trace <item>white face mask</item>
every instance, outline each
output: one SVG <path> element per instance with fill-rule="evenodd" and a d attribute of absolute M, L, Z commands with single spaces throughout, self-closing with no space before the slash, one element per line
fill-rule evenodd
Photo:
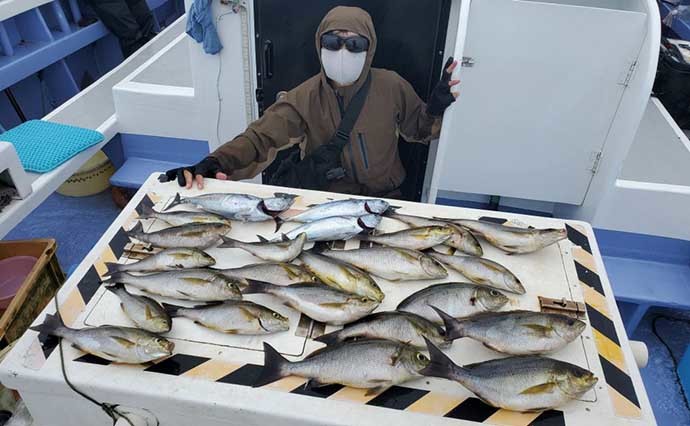
<path fill-rule="evenodd" d="M 332 51 L 321 47 L 321 60 L 327 77 L 342 86 L 350 85 L 357 81 L 363 70 L 367 55 L 366 51 L 363 52 L 353 53 L 344 48 L 337 51 Z"/>

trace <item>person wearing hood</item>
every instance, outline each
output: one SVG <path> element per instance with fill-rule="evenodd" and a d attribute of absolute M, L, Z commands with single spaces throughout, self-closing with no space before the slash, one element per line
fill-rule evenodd
<path fill-rule="evenodd" d="M 162 181 L 177 179 L 180 185 L 189 188 L 195 183 L 201 190 L 204 177 L 238 180 L 256 176 L 273 162 L 278 152 L 298 144 L 299 152 L 284 160 L 269 184 L 373 196 L 399 196 L 399 188 L 406 175 L 398 151 L 398 134 L 409 142 L 427 143 L 438 134 L 440 117 L 456 96 L 450 88 L 460 82 L 449 79 L 457 63 L 450 58 L 447 62 L 441 79 L 433 91 L 427 105 L 422 101 L 408 82 L 395 72 L 371 67 L 377 45 L 377 40 L 372 19 L 368 13 L 360 8 L 339 6 L 326 13 L 316 33 L 316 47 L 322 67 L 319 73 L 285 94 L 263 113 L 261 118 L 249 125 L 245 132 L 220 147 L 196 165 L 174 169 L 161 176 Z M 335 143 L 338 129 L 351 101 L 358 98 L 364 102 L 348 136 L 339 131 L 342 143 Z M 366 97 L 356 95 L 362 89 Z"/>

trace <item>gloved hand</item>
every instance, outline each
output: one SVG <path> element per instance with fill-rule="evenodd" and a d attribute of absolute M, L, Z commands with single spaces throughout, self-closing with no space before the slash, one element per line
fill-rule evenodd
<path fill-rule="evenodd" d="M 342 150 L 332 144 L 328 143 L 320 146 L 307 156 L 303 160 L 299 161 L 299 151 L 293 153 L 290 157 L 286 158 L 271 178 L 270 184 L 274 185 L 307 189 L 322 190 L 328 189 L 331 180 L 337 180 L 337 178 L 327 175 L 330 170 L 341 168 L 341 156 Z"/>
<path fill-rule="evenodd" d="M 457 65 L 457 61 L 454 61 L 453 57 L 449 57 L 444 67 L 444 71 L 440 81 L 435 87 L 430 95 L 426 110 L 427 114 L 433 117 L 438 117 L 442 115 L 447 107 L 451 105 L 454 102 L 458 95 L 457 93 L 452 93 L 450 89 L 461 82 L 458 80 L 450 80 L 452 73 Z"/>
<path fill-rule="evenodd" d="M 228 177 L 226 173 L 222 172 L 220 164 L 217 159 L 211 157 L 207 157 L 195 165 L 168 170 L 166 173 L 159 176 L 159 182 L 168 182 L 177 179 L 179 186 L 183 186 L 188 189 L 192 187 L 193 181 L 196 181 L 198 189 L 203 189 L 203 177 L 215 178 L 221 180 L 227 180 Z"/>

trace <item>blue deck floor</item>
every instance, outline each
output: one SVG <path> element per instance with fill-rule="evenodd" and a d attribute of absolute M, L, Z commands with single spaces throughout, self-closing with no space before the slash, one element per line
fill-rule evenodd
<path fill-rule="evenodd" d="M 81 261 L 119 212 L 110 198 L 110 191 L 93 196 L 82 198 L 66 197 L 54 194 L 13 230 L 5 239 L 19 239 L 51 237 L 58 241 L 58 257 L 63 268 L 66 272 Z M 690 414 L 685 405 L 681 389 L 675 379 L 673 362 L 666 349 L 652 332 L 652 320 L 655 315 L 661 314 L 690 319 L 690 313 L 661 309 L 649 311 L 632 338 L 646 343 L 649 350 L 649 365 L 641 370 L 643 379 L 659 425 L 670 426 L 690 424 Z M 676 359 L 680 359 L 685 349 L 690 343 L 690 327 L 686 324 L 671 323 L 659 321 L 658 330 L 674 352 Z"/>

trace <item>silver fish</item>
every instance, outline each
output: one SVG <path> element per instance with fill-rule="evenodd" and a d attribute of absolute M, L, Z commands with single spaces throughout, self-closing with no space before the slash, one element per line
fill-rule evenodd
<path fill-rule="evenodd" d="M 371 214 L 358 217 L 332 217 L 319 220 L 304 224 L 284 234 L 288 239 L 293 239 L 298 235 L 306 232 L 308 241 L 321 241 L 346 240 L 364 232 L 369 232 L 376 228 L 380 222 L 381 216 Z"/>
<path fill-rule="evenodd" d="M 258 242 L 244 242 L 222 236 L 223 242 L 218 248 L 238 248 L 246 251 L 257 257 L 267 261 L 284 262 L 289 262 L 296 258 L 301 253 L 307 238 L 307 234 L 303 233 L 297 236 L 294 240 L 275 242 L 270 242 L 262 237 L 258 237 L 262 240 Z"/>
<path fill-rule="evenodd" d="M 454 231 L 449 239 L 443 244 L 454 248 L 464 253 L 475 256 L 483 256 L 483 250 L 480 244 L 471 232 L 457 225 L 437 219 L 431 219 L 423 217 L 403 214 L 395 212 L 391 212 L 384 215 L 413 227 L 438 226 L 448 226 Z"/>
<path fill-rule="evenodd" d="M 342 292 L 321 284 L 295 284 L 287 286 L 281 286 L 256 281 L 252 281 L 243 291 L 244 294 L 267 293 L 284 300 L 288 306 L 308 316 L 314 320 L 334 325 L 340 325 L 357 320 L 372 312 L 378 306 L 380 302 L 364 297 Z"/>
<path fill-rule="evenodd" d="M 307 223 L 330 217 L 347 216 L 352 216 L 357 217 L 369 214 L 381 215 L 390 207 L 389 203 L 383 200 L 377 199 L 348 199 L 344 200 L 336 200 L 312 206 L 309 209 L 288 218 L 276 218 L 277 222 L 278 228 L 286 221 Z"/>
<path fill-rule="evenodd" d="M 486 239 L 489 243 L 506 252 L 520 254 L 535 252 L 566 238 L 567 234 L 566 229 L 531 229 L 508 226 L 485 221 L 458 219 L 451 221 Z"/>
<path fill-rule="evenodd" d="M 445 339 L 444 330 L 437 325 L 415 314 L 407 312 L 388 311 L 371 314 L 355 322 L 348 324 L 341 329 L 318 337 L 314 340 L 330 345 L 357 338 L 374 338 L 385 339 L 407 344 L 417 347 L 426 348 L 424 336 L 438 345 L 445 346 L 449 345 L 450 341 Z"/>
<path fill-rule="evenodd" d="M 370 389 L 367 395 L 374 394 L 388 387 L 419 377 L 419 371 L 428 366 L 429 361 L 427 357 L 412 346 L 386 340 L 374 339 L 327 346 L 312 353 L 302 361 L 290 362 L 283 357 L 272 347 L 264 341 L 264 366 L 254 387 L 262 386 L 287 376 L 294 375 L 310 379 L 310 386 L 315 387 L 336 383 L 352 387 Z"/>
<path fill-rule="evenodd" d="M 196 223 L 216 223 L 231 226 L 231 222 L 227 219 L 221 216 L 212 213 L 204 212 L 181 211 L 167 212 L 158 212 L 148 205 L 142 205 L 142 214 L 139 215 L 138 219 L 158 219 L 172 226 L 181 226 Z"/>
<path fill-rule="evenodd" d="M 192 224 L 169 228 L 158 231 L 148 233 L 144 233 L 142 223 L 138 222 L 127 234 L 131 238 L 163 248 L 178 248 L 182 247 L 203 249 L 218 245 L 222 242 L 221 236 L 230 231 L 230 226 L 222 224 Z"/>
<path fill-rule="evenodd" d="M 481 342 L 489 348 L 502 353 L 513 355 L 533 355 L 542 354 L 559 350 L 574 340 L 584 331 L 586 324 L 580 320 L 559 314 L 524 311 L 517 311 L 482 313 L 466 319 L 459 320 L 432 306 L 443 320 L 446 331 L 446 339 L 451 340 L 468 337 Z"/>
<path fill-rule="evenodd" d="M 190 308 L 186 307 L 164 304 L 167 313 L 172 317 L 184 317 L 192 320 L 199 325 L 227 334 L 248 335 L 260 335 L 274 333 L 289 330 L 289 319 L 268 308 L 249 301 L 227 301 L 219 304 L 195 306 Z"/>
<path fill-rule="evenodd" d="M 246 280 L 252 280 L 268 282 L 278 285 L 287 285 L 308 282 L 316 282 L 317 278 L 309 272 L 302 266 L 285 263 L 272 262 L 274 263 L 259 263 L 247 265 L 241 267 L 228 269 L 219 269 L 214 271 L 223 274 L 228 277 Z"/>
<path fill-rule="evenodd" d="M 123 284 L 117 284 L 105 288 L 117 296 L 121 300 L 120 307 L 126 315 L 137 327 L 153 333 L 165 333 L 171 331 L 171 319 L 158 302 L 151 298 L 144 296 L 135 295 L 128 292 Z"/>
<path fill-rule="evenodd" d="M 119 272 L 112 275 L 103 283 L 121 283 L 133 286 L 148 293 L 157 294 L 161 296 L 187 300 L 204 301 L 214 301 L 237 300 L 242 299 L 238 285 L 242 283 L 213 270 L 197 270 L 183 270 L 157 273 L 146 275 L 135 275 L 125 272 Z"/>
<path fill-rule="evenodd" d="M 399 303 L 396 310 L 415 313 L 433 322 L 440 324 L 442 322 L 438 315 L 431 306 L 435 306 L 454 317 L 459 318 L 468 317 L 486 311 L 496 311 L 500 309 L 510 300 L 497 290 L 466 283 L 445 283 L 432 285 L 414 293 Z"/>
<path fill-rule="evenodd" d="M 484 285 L 518 294 L 525 294 L 525 289 L 520 281 L 510 270 L 496 262 L 483 258 L 468 256 L 455 256 L 440 254 L 442 253 L 429 252 L 430 256 L 448 267 L 458 271 L 474 283 Z"/>
<path fill-rule="evenodd" d="M 391 281 L 406 280 L 438 279 L 447 277 L 448 273 L 440 263 L 429 256 L 418 251 L 400 248 L 384 247 L 374 247 L 349 250 L 325 250 L 320 253 L 330 258 L 346 262 L 372 274 Z"/>
<path fill-rule="evenodd" d="M 193 248 L 170 248 L 161 251 L 137 262 L 128 264 L 110 263 L 105 264 L 108 270 L 107 275 L 117 272 L 133 271 L 144 272 L 166 271 L 182 269 L 201 268 L 214 265 L 216 261 L 213 257 L 201 250 Z"/>
<path fill-rule="evenodd" d="M 575 365 L 549 358 L 534 356 L 511 357 L 491 360 L 462 367 L 457 365 L 432 343 L 427 342 L 432 362 L 420 372 L 424 375 L 444 378 L 458 382 L 475 394 L 486 403 L 495 407 L 522 412 L 539 412 L 560 406 L 574 399 L 578 399 L 599 381 L 592 372 Z"/>
<path fill-rule="evenodd" d="M 395 232 L 377 235 L 364 235 L 359 237 L 361 240 L 368 241 L 388 246 L 418 250 L 424 250 L 437 245 L 443 244 L 450 238 L 453 233 L 452 229 L 446 226 L 429 226 L 425 227 L 407 229 Z"/>
<path fill-rule="evenodd" d="M 186 204 L 190 204 L 209 212 L 218 214 L 229 219 L 247 222 L 257 222 L 271 220 L 276 216 L 289 208 L 293 203 L 296 196 L 290 194 L 276 193 L 273 198 L 262 198 L 246 194 L 240 194 L 218 193 L 206 194 L 195 197 L 181 197 L 178 192 L 174 199 L 164 210 L 165 211 L 177 205 Z"/>
<path fill-rule="evenodd" d="M 323 283 L 338 290 L 366 297 L 380 302 L 384 299 L 385 295 L 374 280 L 365 272 L 344 262 L 336 260 L 310 252 L 304 252 L 298 257 L 303 265 Z"/>
<path fill-rule="evenodd" d="M 80 350 L 107 360 L 115 362 L 133 364 L 140 364 L 160 360 L 171 355 L 174 348 L 174 343 L 147 331 L 135 328 L 114 326 L 104 326 L 80 329 L 73 329 L 65 326 L 57 316 L 48 314 L 43 323 L 30 329 L 37 332 L 62 338 L 69 341 Z"/>

